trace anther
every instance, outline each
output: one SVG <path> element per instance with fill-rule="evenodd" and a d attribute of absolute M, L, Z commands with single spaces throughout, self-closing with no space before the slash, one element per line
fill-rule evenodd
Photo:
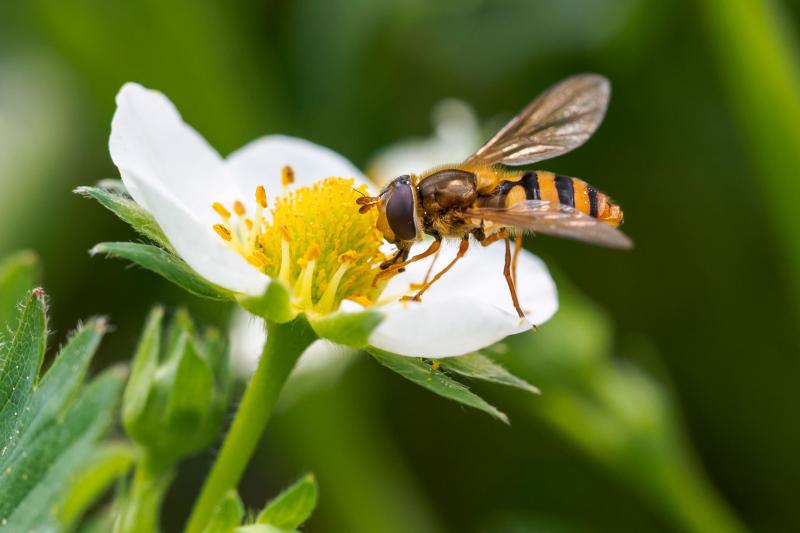
<path fill-rule="evenodd" d="M 267 208 L 267 199 L 265 187 L 261 185 L 259 185 L 256 190 L 256 200 L 258 204 L 261 208 Z"/>
<path fill-rule="evenodd" d="M 230 218 L 231 214 L 222 204 L 218 202 L 213 202 L 212 207 L 223 219 L 227 220 Z"/>
<path fill-rule="evenodd" d="M 241 201 L 237 200 L 236 200 L 233 205 L 234 211 L 239 217 L 243 216 L 246 212 L 245 206 L 244 205 Z"/>
<path fill-rule="evenodd" d="M 352 263 L 357 259 L 359 254 L 353 250 L 349 250 L 338 257 L 339 263 Z"/>
<path fill-rule="evenodd" d="M 218 235 L 226 241 L 230 241 L 232 238 L 231 231 L 226 227 L 221 224 L 216 224 L 212 227 Z"/>
<path fill-rule="evenodd" d="M 284 187 L 287 186 L 295 181 L 294 175 L 294 171 L 292 167 L 286 164 L 282 169 L 281 174 L 281 182 Z"/>

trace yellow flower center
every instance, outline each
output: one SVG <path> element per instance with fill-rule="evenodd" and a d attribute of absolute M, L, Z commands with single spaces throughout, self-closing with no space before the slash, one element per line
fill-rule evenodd
<path fill-rule="evenodd" d="M 379 251 L 383 237 L 376 227 L 376 210 L 364 215 L 359 214 L 355 200 L 366 192 L 366 186 L 354 190 L 352 179 L 330 177 L 309 187 L 303 187 L 278 198 L 266 218 L 265 211 L 268 207 L 267 192 L 262 185 L 255 190 L 256 207 L 254 213 L 248 213 L 240 200 L 233 203 L 232 212 L 218 202 L 211 205 L 222 221 L 214 226 L 216 233 L 252 265 L 267 275 L 284 283 L 292 291 L 294 305 L 300 311 L 324 314 L 336 310 L 343 299 L 349 299 L 368 306 L 377 299 L 382 286 L 374 287 L 373 280 L 380 264 L 386 257 Z M 286 166 L 282 173 L 282 183 L 287 184 L 294 180 L 292 169 Z"/>

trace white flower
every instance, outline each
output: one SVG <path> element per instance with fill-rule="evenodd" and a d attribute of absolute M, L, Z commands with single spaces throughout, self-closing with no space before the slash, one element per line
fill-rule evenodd
<path fill-rule="evenodd" d="M 428 291 L 421 302 L 399 302 L 399 298 L 410 293 L 410 284 L 421 282 L 428 264 L 415 263 L 384 286 L 372 283 L 378 264 L 385 258 L 379 251 L 380 238 L 370 214 L 359 215 L 351 186 L 366 188 L 370 184 L 354 165 L 333 151 L 299 139 L 276 135 L 260 138 L 223 159 L 194 129 L 184 123 L 173 104 L 162 94 L 129 82 L 119 91 L 109 144 L 113 161 L 119 169 L 124 184 L 134 200 L 152 214 L 178 255 L 201 277 L 238 295 L 241 300 L 261 297 L 273 282 L 290 292 L 293 314 L 305 313 L 314 328 L 315 319 L 369 310 L 382 319 L 368 335 L 368 344 L 382 350 L 408 356 L 442 357 L 459 355 L 491 345 L 509 335 L 529 330 L 532 322 L 540 324 L 550 318 L 557 308 L 556 287 L 541 260 L 523 250 L 518 263 L 519 298 L 529 320 L 521 320 L 515 313 L 502 272 L 503 246 L 477 247 Z M 446 246 L 438 261 L 442 266 L 455 249 Z"/>

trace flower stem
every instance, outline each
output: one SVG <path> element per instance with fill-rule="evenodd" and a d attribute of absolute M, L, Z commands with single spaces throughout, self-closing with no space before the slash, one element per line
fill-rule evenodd
<path fill-rule="evenodd" d="M 195 504 L 186 529 L 185 533 L 202 533 L 218 503 L 230 489 L 235 489 L 260 439 L 270 417 L 282 387 L 302 352 L 315 340 L 316 336 L 305 319 L 301 318 L 282 325 L 267 321 L 267 339 L 257 369 L 246 389 L 230 430 L 225 439 L 221 450 L 205 482 L 199 497 Z"/>
<path fill-rule="evenodd" d="M 171 464 L 160 461 L 153 455 L 144 450 L 135 470 L 129 493 L 123 499 L 122 508 L 114 527 L 114 533 L 145 533 L 159 530 L 160 511 L 163 498 L 174 476 L 174 470 Z"/>

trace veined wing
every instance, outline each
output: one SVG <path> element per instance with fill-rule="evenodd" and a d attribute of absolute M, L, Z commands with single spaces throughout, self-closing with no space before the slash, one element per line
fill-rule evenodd
<path fill-rule="evenodd" d="M 601 123 L 606 111 L 610 94 L 610 83 L 605 77 L 593 74 L 582 74 L 565 79 L 549 88 L 532 102 L 465 162 L 473 164 L 502 164 L 516 166 L 528 164 L 555 157 L 578 147 L 587 141 Z"/>
<path fill-rule="evenodd" d="M 537 200 L 527 200 L 508 207 L 479 207 L 467 209 L 464 213 L 465 218 L 479 219 L 528 231 L 577 240 L 609 248 L 628 249 L 634 247 L 631 239 L 622 232 L 608 224 L 581 212 L 572 207 L 552 202 Z"/>

